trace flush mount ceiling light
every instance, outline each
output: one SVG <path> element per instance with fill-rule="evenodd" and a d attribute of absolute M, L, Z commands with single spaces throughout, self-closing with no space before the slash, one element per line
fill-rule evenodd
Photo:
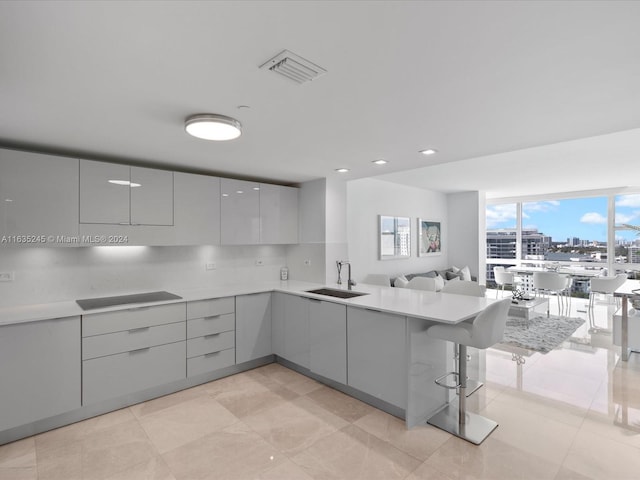
<path fill-rule="evenodd" d="M 430 148 L 419 151 L 419 153 L 420 153 L 427 156 L 430 155 L 437 153 L 437 150 Z"/>
<path fill-rule="evenodd" d="M 235 139 L 241 135 L 241 123 L 233 118 L 216 114 L 197 114 L 187 118 L 185 122 L 185 128 L 186 132 L 193 136 L 201 139 L 217 141 L 223 141 Z"/>

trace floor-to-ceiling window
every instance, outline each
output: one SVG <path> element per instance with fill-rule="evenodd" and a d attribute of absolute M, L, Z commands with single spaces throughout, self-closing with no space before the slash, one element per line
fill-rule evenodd
<path fill-rule="evenodd" d="M 487 286 L 494 286 L 493 267 L 497 265 L 529 265 L 552 269 L 559 266 L 573 266 L 592 271 L 600 271 L 604 274 L 625 271 L 632 277 L 640 267 L 640 194 L 617 195 L 608 193 L 599 195 L 562 195 L 520 199 L 509 199 L 503 202 L 489 201 L 486 209 L 487 271 Z M 574 279 L 573 294 L 585 294 L 588 290 L 588 275 L 581 279 L 578 274 Z"/>

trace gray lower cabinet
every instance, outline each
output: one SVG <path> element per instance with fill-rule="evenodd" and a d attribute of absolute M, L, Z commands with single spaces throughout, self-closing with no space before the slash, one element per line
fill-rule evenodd
<path fill-rule="evenodd" d="M 0 431 L 23 425 L 49 417 L 71 411 L 81 407 L 81 373 L 80 316 L 54 319 L 22 324 L 9 325 L 0 327 Z"/>
<path fill-rule="evenodd" d="M 240 363 L 260 358 L 272 354 L 272 328 L 271 293 L 261 293 L 257 294 L 236 296 L 236 362 Z"/>
<path fill-rule="evenodd" d="M 309 299 L 310 337 L 310 371 L 347 385 L 347 331 L 346 306 L 326 301 L 314 300 Z"/>
<path fill-rule="evenodd" d="M 88 405 L 177 381 L 186 378 L 186 311 L 184 302 L 160 306 L 136 308 L 111 312 L 83 315 L 82 322 L 82 380 L 82 404 Z"/>
<path fill-rule="evenodd" d="M 187 302 L 187 376 L 191 377 L 212 372 L 219 369 L 231 366 L 236 363 L 235 352 L 235 297 L 225 297 L 215 299 Z"/>
<path fill-rule="evenodd" d="M 406 409 L 407 399 L 407 367 L 406 336 L 406 317 L 367 309 L 347 307 L 348 368 L 348 385 L 403 409 Z"/>
<path fill-rule="evenodd" d="M 281 357 L 305 368 L 310 368 L 310 333 L 309 300 L 296 295 L 286 294 L 275 292 L 272 298 L 272 337 L 273 352 Z"/>

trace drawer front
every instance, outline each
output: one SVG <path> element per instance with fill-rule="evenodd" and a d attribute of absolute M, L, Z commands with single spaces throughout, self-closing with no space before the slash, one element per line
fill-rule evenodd
<path fill-rule="evenodd" d="M 212 316 L 190 320 L 187 321 L 187 338 L 193 338 L 233 330 L 235 330 L 235 313 Z"/>
<path fill-rule="evenodd" d="M 186 341 L 173 343 L 141 350 L 87 360 L 83 362 L 83 405 L 87 405 L 165 384 L 185 378 L 186 370 Z"/>
<path fill-rule="evenodd" d="M 82 354 L 83 360 L 121 353 L 148 347 L 177 342 L 186 339 L 186 326 L 184 321 L 181 322 L 149 327 L 143 327 L 125 331 L 82 338 Z"/>
<path fill-rule="evenodd" d="M 173 304 L 148 307 L 142 307 L 110 312 L 83 315 L 82 320 L 82 333 L 83 337 L 128 330 L 139 328 L 178 322 L 186 319 L 185 306 L 185 302 Z"/>
<path fill-rule="evenodd" d="M 235 348 L 187 359 L 187 376 L 190 377 L 215 371 L 235 364 Z"/>
<path fill-rule="evenodd" d="M 190 339 L 187 342 L 187 358 L 190 358 L 219 351 L 230 349 L 235 347 L 235 331 L 230 331 L 226 332 L 218 333 Z"/>
<path fill-rule="evenodd" d="M 232 313 L 235 311 L 235 297 L 227 297 L 223 298 L 213 299 L 198 301 L 187 302 L 187 319 L 193 319 Z"/>

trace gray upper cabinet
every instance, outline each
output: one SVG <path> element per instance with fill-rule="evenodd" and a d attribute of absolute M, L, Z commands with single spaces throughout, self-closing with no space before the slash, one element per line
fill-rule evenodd
<path fill-rule="evenodd" d="M 10 150 L 0 149 L 0 236 L 33 236 L 44 237 L 44 241 L 26 244 L 26 246 L 50 246 L 69 245 L 57 241 L 59 236 L 78 236 L 78 166 L 79 160 L 75 159 Z M 1 245 L 19 245 L 15 242 L 8 241 Z"/>
<path fill-rule="evenodd" d="M 260 199 L 259 194 L 260 184 L 246 181 L 222 178 L 221 183 L 221 244 L 226 245 L 247 245 L 260 243 Z"/>
<path fill-rule="evenodd" d="M 209 176 L 174 172 L 174 179 L 175 196 L 174 205 L 174 227 L 172 243 L 178 245 L 220 245 L 220 178 Z"/>
<path fill-rule="evenodd" d="M 99 224 L 173 226 L 173 172 L 153 169 L 85 160 L 80 160 L 80 223 Z"/>
<path fill-rule="evenodd" d="M 298 243 L 298 188 L 266 184 L 261 184 L 259 192 L 260 196 L 260 241 L 264 244 L 293 244 Z"/>

